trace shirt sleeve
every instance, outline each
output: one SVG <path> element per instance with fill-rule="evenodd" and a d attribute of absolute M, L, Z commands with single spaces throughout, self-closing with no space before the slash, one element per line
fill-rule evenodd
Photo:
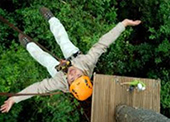
<path fill-rule="evenodd" d="M 57 82 L 54 78 L 50 78 L 48 79 L 44 79 L 43 81 L 39 82 L 37 82 L 27 87 L 20 92 L 18 93 L 45 93 L 56 90 L 61 89 L 62 89 L 66 86 L 65 85 L 59 82 Z M 34 96 L 35 95 L 29 95 L 27 96 L 20 96 L 12 97 L 15 103 L 17 103 L 24 100 L 28 99 Z"/>
<path fill-rule="evenodd" d="M 107 33 L 102 36 L 97 43 L 92 46 L 92 47 L 86 55 L 88 62 L 91 62 L 92 64 L 96 64 L 98 60 L 98 59 L 101 55 L 102 53 L 106 52 L 106 50 L 111 44 L 115 42 L 115 41 L 125 29 L 124 25 L 121 22 L 119 23 L 111 30 Z"/>
<path fill-rule="evenodd" d="M 115 42 L 115 41 L 125 29 L 124 24 L 123 26 L 122 22 L 119 22 L 116 26 L 107 33 L 102 36 L 99 40 L 99 44 L 100 43 L 108 47 L 113 43 Z"/>

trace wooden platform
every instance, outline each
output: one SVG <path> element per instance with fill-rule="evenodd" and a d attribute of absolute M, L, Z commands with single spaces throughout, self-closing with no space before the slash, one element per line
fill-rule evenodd
<path fill-rule="evenodd" d="M 147 79 L 136 78 L 115 76 L 103 75 L 96 74 L 94 77 L 93 86 L 92 106 L 91 115 L 91 122 L 115 122 L 115 116 L 114 118 L 115 110 L 116 106 L 120 104 L 130 105 L 128 106 L 143 108 L 147 109 L 151 109 L 157 112 L 160 112 L 160 82 L 159 80 Z M 144 91 L 137 91 L 136 89 L 132 92 L 126 91 L 130 87 L 127 85 L 120 85 L 121 82 L 129 82 L 133 80 L 137 79 L 144 82 L 146 85 L 146 90 Z"/>

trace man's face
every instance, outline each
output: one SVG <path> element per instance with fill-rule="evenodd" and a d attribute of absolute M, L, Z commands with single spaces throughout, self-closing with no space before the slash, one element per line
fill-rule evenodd
<path fill-rule="evenodd" d="M 67 80 L 69 84 L 70 86 L 72 82 L 83 75 L 83 72 L 79 69 L 73 66 L 72 66 L 68 68 L 67 76 Z"/>

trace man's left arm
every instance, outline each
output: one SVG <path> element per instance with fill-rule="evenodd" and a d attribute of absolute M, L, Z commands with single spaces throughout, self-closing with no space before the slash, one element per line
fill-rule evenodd
<path fill-rule="evenodd" d="M 101 55 L 102 53 L 106 52 L 106 50 L 111 44 L 115 42 L 115 41 L 125 29 L 125 27 L 130 26 L 135 26 L 140 24 L 142 22 L 139 20 L 134 21 L 132 20 L 127 19 L 123 20 L 124 21 L 118 23 L 115 27 L 101 37 L 97 43 L 93 45 L 91 49 L 89 51 L 86 56 L 87 56 L 88 61 L 94 64 L 95 65 L 97 63 L 98 59 Z"/>

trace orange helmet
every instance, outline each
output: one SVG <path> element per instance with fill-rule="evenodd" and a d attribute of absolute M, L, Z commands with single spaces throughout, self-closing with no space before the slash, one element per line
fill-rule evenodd
<path fill-rule="evenodd" d="M 80 77 L 73 82 L 72 83 L 70 86 L 70 91 L 74 96 L 75 97 L 79 100 L 81 101 L 85 100 L 91 96 L 92 95 L 92 91 L 93 87 L 89 77 L 87 76 L 82 76 Z"/>

